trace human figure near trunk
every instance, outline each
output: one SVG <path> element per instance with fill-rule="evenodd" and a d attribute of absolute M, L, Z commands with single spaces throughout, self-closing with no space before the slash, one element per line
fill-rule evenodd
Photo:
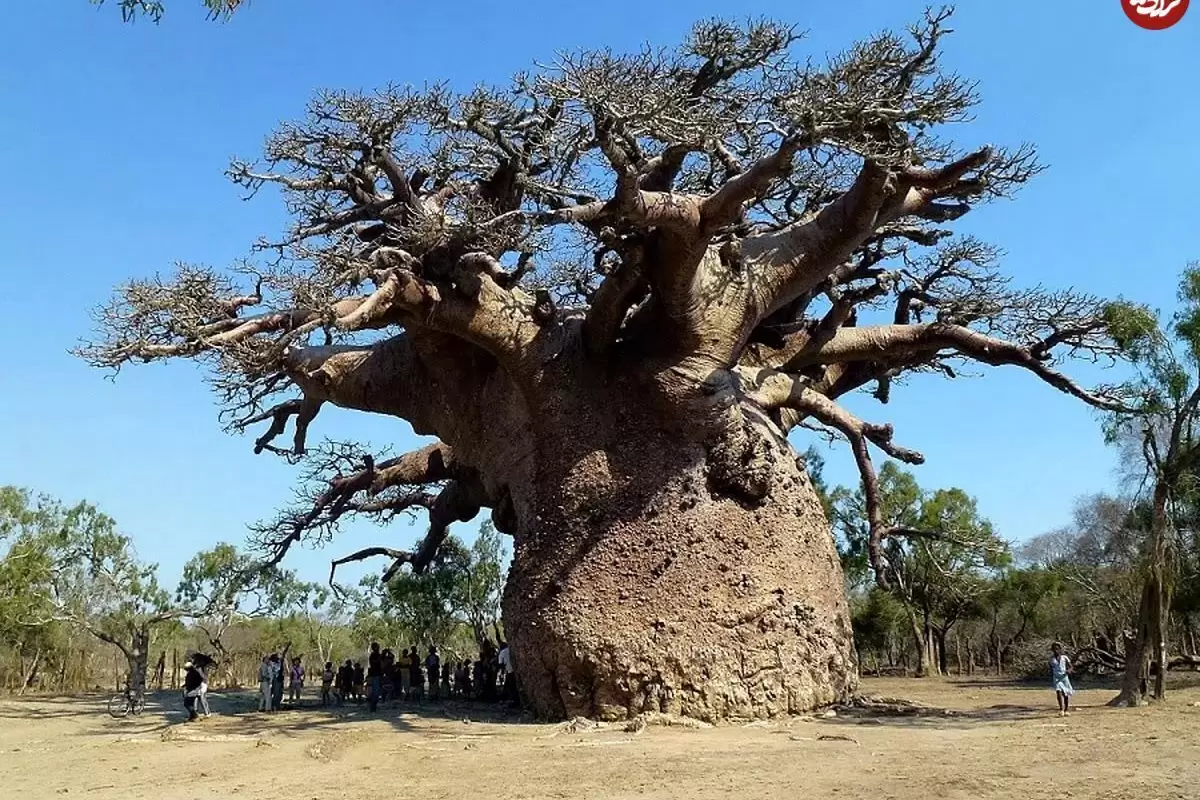
<path fill-rule="evenodd" d="M 321 697 L 321 706 L 326 707 L 332 703 L 334 693 L 333 689 L 334 681 L 336 674 L 331 660 L 325 663 L 322 674 Z"/>
<path fill-rule="evenodd" d="M 347 659 L 339 669 L 336 680 L 337 690 L 337 701 L 338 705 L 342 705 L 346 700 L 352 698 L 353 686 L 353 665 L 350 659 Z"/>
<path fill-rule="evenodd" d="M 189 660 L 185 665 L 185 674 L 183 692 L 183 702 L 188 715 L 187 721 L 191 722 L 197 719 L 196 704 L 201 691 L 201 686 L 203 682 L 203 677 L 200 670 Z"/>
<path fill-rule="evenodd" d="M 428 687 L 428 691 L 430 699 L 435 701 L 439 699 L 440 695 L 439 691 L 441 670 L 441 662 L 436 646 L 431 645 L 427 656 L 425 660 L 425 668 L 427 676 Z"/>
<path fill-rule="evenodd" d="M 501 642 L 497 662 L 503 687 L 503 699 L 511 705 L 515 706 L 518 702 L 515 673 L 511 652 L 507 643 Z"/>
<path fill-rule="evenodd" d="M 292 662 L 289 674 L 289 701 L 298 705 L 302 698 L 305 676 L 305 671 L 302 665 L 301 657 L 295 657 Z"/>
<path fill-rule="evenodd" d="M 417 646 L 412 646 L 408 654 L 408 667 L 410 676 L 411 688 L 411 698 L 419 703 L 423 700 L 424 692 L 424 675 L 421 660 Z"/>
<path fill-rule="evenodd" d="M 276 653 L 271 655 L 271 688 L 272 710 L 277 711 L 281 708 L 283 700 L 284 690 L 284 681 L 286 668 L 283 658 L 280 654 Z"/>
<path fill-rule="evenodd" d="M 1069 675 L 1071 667 L 1070 659 L 1064 654 L 1061 643 L 1055 642 L 1052 646 L 1052 656 L 1050 663 L 1053 688 L 1054 686 L 1060 716 L 1065 717 L 1070 715 L 1070 699 L 1074 692 Z"/>
<path fill-rule="evenodd" d="M 259 685 L 260 693 L 259 712 L 270 712 L 272 708 L 273 695 L 272 690 L 272 685 L 273 667 L 269 656 L 264 655 L 260 664 L 259 671 Z"/>
<path fill-rule="evenodd" d="M 207 698 L 208 690 L 208 680 L 207 676 L 213 665 L 211 663 L 207 665 L 195 664 L 196 668 L 200 676 L 201 681 L 197 698 L 198 704 L 204 718 L 208 718 L 211 714 Z"/>
<path fill-rule="evenodd" d="M 395 656 L 393 652 L 390 648 L 384 648 L 382 652 L 382 671 L 381 678 L 382 682 L 381 699 L 386 702 L 393 699 L 396 695 L 395 666 Z"/>
<path fill-rule="evenodd" d="M 367 700 L 369 710 L 374 713 L 377 709 L 382 691 L 383 661 L 378 642 L 373 642 L 370 646 L 367 671 L 366 675 L 368 682 Z"/>

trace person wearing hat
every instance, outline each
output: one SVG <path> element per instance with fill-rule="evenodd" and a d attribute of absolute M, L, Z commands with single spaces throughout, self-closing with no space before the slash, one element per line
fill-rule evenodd
<path fill-rule="evenodd" d="M 203 676 L 190 659 L 185 664 L 184 693 L 184 706 L 188 713 L 188 723 L 197 719 L 196 702 L 200 694 L 203 681 Z"/>
<path fill-rule="evenodd" d="M 198 655 L 194 660 L 193 663 L 200 675 L 201 682 L 198 695 L 198 705 L 204 718 L 208 718 L 211 714 L 207 696 L 209 686 L 207 676 L 209 672 L 214 664 L 212 660 L 202 655 Z"/>

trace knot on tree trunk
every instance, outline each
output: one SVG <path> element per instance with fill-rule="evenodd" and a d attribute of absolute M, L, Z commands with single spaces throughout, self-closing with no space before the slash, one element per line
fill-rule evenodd
<path fill-rule="evenodd" d="M 765 432 L 743 419 L 738 424 L 728 430 L 708 451 L 708 489 L 714 495 L 731 497 L 741 502 L 752 505 L 761 504 L 767 497 L 770 491 L 772 476 L 778 461 L 778 453 Z"/>

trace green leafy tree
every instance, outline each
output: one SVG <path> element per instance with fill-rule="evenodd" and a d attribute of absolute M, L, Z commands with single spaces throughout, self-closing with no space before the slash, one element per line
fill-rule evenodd
<path fill-rule="evenodd" d="M 886 525 L 890 532 L 885 544 L 887 587 L 906 609 L 917 655 L 918 675 L 947 671 L 946 636 L 955 624 L 977 612 L 976 603 L 988 586 L 987 575 L 1007 565 L 1010 558 L 1006 543 L 997 536 L 990 522 L 980 517 L 975 500 L 960 489 L 941 489 L 930 493 L 922 490 L 912 475 L 888 461 L 879 472 L 876 511 L 868 511 L 868 495 L 862 490 L 836 489 L 833 494 L 835 513 L 848 563 L 847 572 L 865 581 L 871 543 L 872 517 Z"/>
<path fill-rule="evenodd" d="M 25 625 L 41 625 L 67 621 L 117 648 L 127 660 L 127 687 L 144 690 L 152 630 L 161 624 L 187 616 L 189 611 L 172 605 L 170 594 L 157 583 L 156 566 L 139 561 L 130 538 L 119 532 L 113 520 L 85 501 L 69 508 L 48 497 L 33 498 L 28 492 L 10 489 L 6 490 L 3 527 L 20 543 L 17 554 L 29 559 L 30 568 L 25 577 L 27 611 L 49 613 L 24 620 Z"/>
<path fill-rule="evenodd" d="M 504 585 L 506 549 L 500 534 L 490 520 L 485 520 L 481 525 L 478 535 L 469 549 L 462 550 L 457 556 L 457 569 L 462 574 L 460 607 L 470 625 L 477 644 L 481 648 L 495 636 L 494 645 L 500 639 L 499 624 L 501 613 L 501 599 Z"/>
<path fill-rule="evenodd" d="M 1137 566 L 1143 581 L 1139 610 L 1125 641 L 1125 674 L 1120 694 L 1112 701 L 1114 705 L 1140 705 L 1149 697 L 1164 699 L 1170 609 L 1180 573 L 1180 549 L 1176 517 L 1200 492 L 1200 431 L 1196 430 L 1200 421 L 1200 263 L 1185 268 L 1179 287 L 1177 312 L 1163 325 L 1147 309 L 1126 307 L 1112 311 L 1109 326 L 1137 373 L 1128 385 L 1130 413 L 1111 414 L 1105 428 L 1107 440 L 1126 449 L 1126 464 L 1136 464 L 1137 497 L 1148 517 Z M 1152 688 L 1148 685 L 1151 661 L 1159 665 Z"/>
<path fill-rule="evenodd" d="M 890 665 L 892 653 L 897 649 L 896 645 L 907 636 L 908 620 L 907 610 L 894 594 L 877 586 L 872 586 L 853 597 L 851 602 L 852 622 L 860 666 L 867 666 L 876 673 L 880 673 L 879 653 L 887 653 Z"/>
<path fill-rule="evenodd" d="M 501 594 L 503 589 L 505 549 L 499 533 L 489 521 L 485 521 L 470 548 L 455 536 L 449 536 L 427 568 L 421 571 L 389 569 L 381 579 L 369 578 L 359 585 L 368 598 L 375 596 L 377 605 L 368 602 L 360 612 L 361 623 L 385 636 L 395 635 L 380 618 L 397 624 L 415 642 L 444 644 L 456 639 L 463 628 L 469 629 L 477 646 L 482 647 L 494 634 L 498 639 Z"/>
<path fill-rule="evenodd" d="M 282 570 L 276 565 L 262 563 L 251 554 L 239 551 L 234 545 L 222 543 L 209 550 L 198 553 L 185 564 L 175 599 L 180 608 L 189 609 L 198 630 L 205 636 L 219 663 L 228 663 L 230 654 L 227 644 L 227 636 L 232 626 L 249 619 L 260 618 L 306 607 L 318 591 L 313 585 L 298 580 L 293 571 Z"/>
<path fill-rule="evenodd" d="M 52 566 L 49 553 L 36 536 L 49 522 L 37 507 L 31 505 L 28 493 L 11 486 L 0 487 L 0 646 L 17 658 L 22 666 L 19 691 L 23 691 L 34 683 L 39 669 L 62 635 L 61 624 L 55 620 L 46 580 Z"/>
<path fill-rule="evenodd" d="M 1046 609 L 1049 602 L 1063 592 L 1063 579 L 1057 571 L 1036 567 L 1006 569 L 981 592 L 977 603 L 979 615 L 988 625 L 987 643 L 991 649 L 997 674 L 1001 674 L 1011 658 L 1013 647 L 1031 631 L 1040 629 L 1040 616 Z"/>
<path fill-rule="evenodd" d="M 828 493 L 827 512 L 832 523 L 847 582 L 853 588 L 862 589 L 873 579 L 869 551 L 871 539 L 871 514 L 867 508 L 867 495 L 861 487 L 838 486 Z M 878 503 L 876 511 L 880 523 L 897 532 L 916 530 L 920 505 L 921 490 L 913 474 L 900 468 L 896 463 L 888 461 L 880 469 L 877 480 Z"/>

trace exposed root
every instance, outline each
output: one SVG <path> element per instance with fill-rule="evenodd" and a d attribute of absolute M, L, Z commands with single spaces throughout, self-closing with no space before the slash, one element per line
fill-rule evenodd
<path fill-rule="evenodd" d="M 849 703 L 834 707 L 842 713 L 859 717 L 868 716 L 955 716 L 959 713 L 954 710 L 921 705 L 910 701 L 896 698 L 879 698 L 862 695 L 853 698 Z"/>
<path fill-rule="evenodd" d="M 206 734 L 192 733 L 185 730 L 182 726 L 176 725 L 165 729 L 159 737 L 160 742 L 241 742 L 254 743 L 259 746 L 267 743 L 264 739 L 264 734 Z"/>
<path fill-rule="evenodd" d="M 611 730 L 618 730 L 640 736 L 649 726 L 658 726 L 681 727 L 695 729 L 704 729 L 713 727 L 710 723 L 670 714 L 658 712 L 646 712 L 630 719 L 611 723 L 597 721 L 582 717 L 577 717 L 555 726 L 552 732 L 546 735 L 535 737 L 536 740 L 550 739 L 565 734 L 570 735 L 587 734 Z"/>
<path fill-rule="evenodd" d="M 848 736 L 842 735 L 820 735 L 816 737 L 818 741 L 843 741 L 852 743 L 857 746 L 861 746 L 858 740 Z"/>

